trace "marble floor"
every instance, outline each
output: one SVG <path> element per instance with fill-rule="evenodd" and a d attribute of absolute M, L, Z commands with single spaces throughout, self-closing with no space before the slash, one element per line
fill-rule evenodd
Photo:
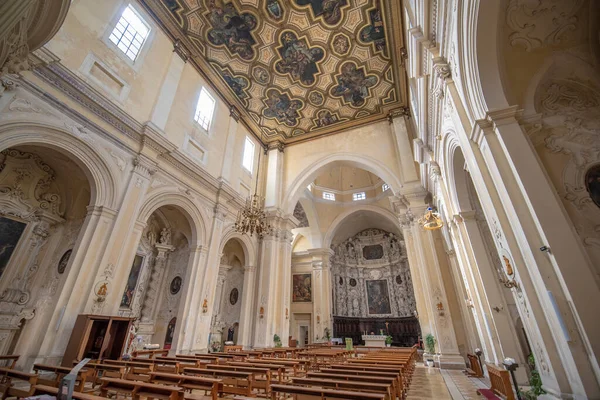
<path fill-rule="evenodd" d="M 479 388 L 485 388 L 490 386 L 484 380 L 475 378 L 469 378 L 461 370 L 441 370 L 437 368 L 429 367 L 425 367 L 421 364 L 418 364 L 415 370 L 408 395 L 406 400 L 428 400 L 432 399 L 441 400 L 468 400 L 478 398 L 476 391 Z"/>

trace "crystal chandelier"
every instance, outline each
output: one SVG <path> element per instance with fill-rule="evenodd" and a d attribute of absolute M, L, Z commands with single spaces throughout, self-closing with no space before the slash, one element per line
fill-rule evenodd
<path fill-rule="evenodd" d="M 234 227 L 235 231 L 241 234 L 246 234 L 252 237 L 255 233 L 261 240 L 264 235 L 268 235 L 272 233 L 273 229 L 266 221 L 266 214 L 264 211 L 264 200 L 261 196 L 257 194 L 258 186 L 258 179 L 260 168 L 260 153 L 259 151 L 258 169 L 257 167 L 256 179 L 255 194 L 247 197 L 244 208 L 239 211 Z"/>
<path fill-rule="evenodd" d="M 440 214 L 436 211 L 434 211 L 432 207 L 428 207 L 423 216 L 419 218 L 418 222 L 424 229 L 429 230 L 435 230 L 439 229 L 443 226 L 443 222 Z"/>

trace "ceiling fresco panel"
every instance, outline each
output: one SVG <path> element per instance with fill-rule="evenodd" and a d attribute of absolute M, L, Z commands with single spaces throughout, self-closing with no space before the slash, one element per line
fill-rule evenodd
<path fill-rule="evenodd" d="M 275 141 L 289 144 L 386 118 L 390 112 L 405 107 L 406 92 L 405 75 L 396 61 L 400 59 L 398 52 L 403 43 L 401 21 L 388 21 L 389 16 L 399 11 L 400 1 L 368 0 L 140 0 L 145 7 L 164 30 L 190 53 L 189 61 L 208 78 L 224 101 L 241 110 L 242 122 L 266 144 Z"/>

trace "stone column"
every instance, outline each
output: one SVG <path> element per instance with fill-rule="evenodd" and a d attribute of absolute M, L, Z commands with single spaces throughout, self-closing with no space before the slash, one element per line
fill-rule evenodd
<path fill-rule="evenodd" d="M 493 264 L 489 257 L 485 243 L 475 217 L 475 211 L 470 212 L 461 212 L 459 216 L 455 217 L 458 226 L 459 234 L 465 237 L 463 241 L 467 252 L 471 253 L 477 268 L 470 268 L 470 274 L 472 275 L 475 286 L 481 300 L 482 309 L 489 326 L 490 340 L 493 344 L 492 350 L 493 354 L 488 356 L 490 362 L 500 365 L 505 357 L 512 357 L 520 364 L 524 365 L 526 361 L 523 356 L 523 352 L 520 347 L 513 322 L 508 312 L 508 307 L 500 287 L 499 275 L 503 271 L 497 271 L 499 267 Z M 524 368 L 517 372 L 519 382 L 525 385 L 528 381 L 527 376 Z"/>
<path fill-rule="evenodd" d="M 255 325 L 254 347 L 269 347 L 274 345 L 273 335 L 276 334 L 280 336 L 284 345 L 289 335 L 289 319 L 285 319 L 285 311 L 287 307 L 289 313 L 290 302 L 291 262 L 291 229 L 296 225 L 291 219 L 283 217 L 280 209 L 268 211 L 268 223 L 274 228 L 273 234 L 265 236 L 262 241 L 261 256 L 259 263 L 257 297 L 258 301 L 257 308 L 257 321 Z"/>
<path fill-rule="evenodd" d="M 312 258 L 313 276 L 313 319 L 312 323 L 314 327 L 314 335 L 322 339 L 324 338 L 324 332 L 326 328 L 329 329 L 330 335 L 333 336 L 332 303 L 332 289 L 330 257 L 334 254 L 333 250 L 326 248 L 320 248 L 316 249 L 309 249 L 308 251 Z"/>
<path fill-rule="evenodd" d="M 483 133 L 479 142 L 483 158 L 491 174 L 493 183 L 501 198 L 503 207 L 517 240 L 509 244 L 512 256 L 519 251 L 522 255 L 524 263 L 516 267 L 529 275 L 535 294 L 540 301 L 568 379 L 571 393 L 577 396 L 600 397 L 600 368 L 597 361 L 600 355 L 600 327 L 596 310 L 588 304 L 600 304 L 600 288 L 595 271 L 578 235 L 562 204 L 556 195 L 556 188 L 550 183 L 546 172 L 517 119 L 518 115 L 517 106 L 488 113 L 488 125 L 481 124 Z M 551 252 L 538 251 L 542 245 L 547 246 Z"/>
<path fill-rule="evenodd" d="M 204 279 L 204 270 L 206 267 L 206 263 L 208 251 L 202 245 L 191 245 L 188 266 L 187 265 L 177 316 L 177 322 L 172 349 L 175 349 L 175 354 L 192 354 L 197 351 L 206 351 L 208 332 L 210 328 L 210 318 L 208 312 L 204 313 L 202 306 L 201 287 L 205 284 Z M 202 317 L 209 322 L 204 322 L 200 328 L 206 330 L 198 332 L 196 329 L 198 322 Z M 208 314 L 209 316 L 201 317 Z M 205 335 L 201 334 L 206 331 Z"/>
<path fill-rule="evenodd" d="M 184 314 L 186 319 L 190 321 L 190 329 L 186 332 L 192 334 L 193 341 L 188 344 L 198 351 L 206 351 L 207 349 L 213 311 L 217 299 L 215 292 L 221 256 L 219 247 L 221 242 L 223 226 L 227 213 L 227 209 L 221 204 L 216 204 L 209 239 L 209 245 L 206 260 L 199 277 L 195 285 L 192 290 L 196 297 Z M 205 312 L 203 306 L 206 300 L 207 307 Z"/>
<path fill-rule="evenodd" d="M 248 265 L 244 267 L 244 281 L 242 295 L 240 315 L 240 320 L 238 338 L 238 345 L 243 345 L 245 350 L 251 347 L 253 326 L 255 322 L 253 317 L 256 316 L 254 301 L 256 268 L 255 266 Z"/>
<path fill-rule="evenodd" d="M 472 298 L 469 292 L 466 291 L 455 250 L 448 250 L 447 252 L 450 263 L 450 267 L 455 287 L 459 293 L 457 293 L 459 302 L 460 311 L 464 322 L 467 340 L 468 352 L 473 353 L 476 348 L 480 348 L 481 346 L 477 332 L 474 316 L 471 310 L 473 306 Z"/>

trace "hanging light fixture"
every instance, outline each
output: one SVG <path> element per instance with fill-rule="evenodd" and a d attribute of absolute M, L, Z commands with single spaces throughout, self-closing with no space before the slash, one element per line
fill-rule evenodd
<path fill-rule="evenodd" d="M 244 208 L 239 211 L 234 228 L 235 231 L 241 234 L 245 234 L 251 236 L 255 233 L 261 240 L 265 234 L 266 235 L 271 234 L 273 230 L 271 226 L 266 221 L 266 214 L 264 211 L 264 198 L 257 194 L 258 186 L 258 180 L 260 169 L 260 150 L 259 152 L 258 167 L 257 169 L 255 191 L 254 195 L 248 196 Z"/>
<path fill-rule="evenodd" d="M 440 214 L 436 211 L 434 211 L 432 207 L 428 207 L 423 216 L 419 218 L 418 222 L 424 229 L 429 230 L 436 230 L 442 228 L 443 222 Z"/>

